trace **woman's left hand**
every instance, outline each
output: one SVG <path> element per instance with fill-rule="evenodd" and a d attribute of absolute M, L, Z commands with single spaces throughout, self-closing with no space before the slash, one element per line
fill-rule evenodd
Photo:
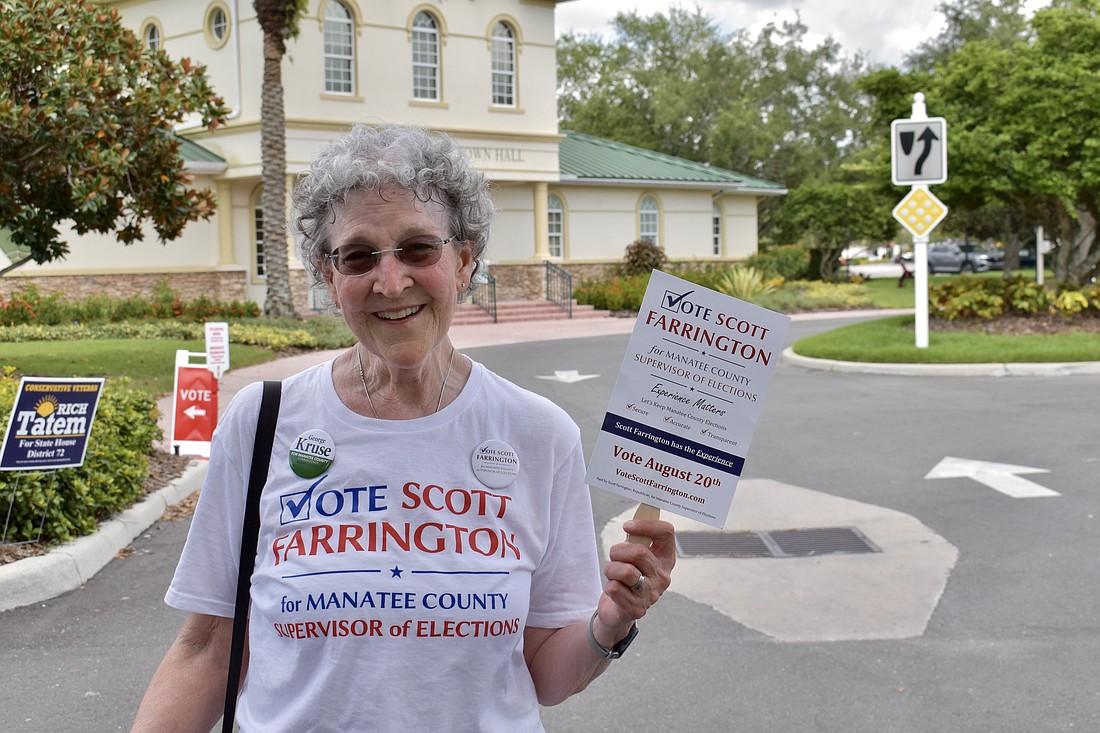
<path fill-rule="evenodd" d="M 612 631 L 616 640 L 625 636 L 632 623 L 643 616 L 659 599 L 671 583 L 671 573 L 676 561 L 674 526 L 666 521 L 633 519 L 624 523 L 624 530 L 632 537 L 647 538 L 649 542 L 620 542 L 612 547 L 609 554 L 610 560 L 604 570 L 607 582 L 598 607 L 598 623 Z"/>

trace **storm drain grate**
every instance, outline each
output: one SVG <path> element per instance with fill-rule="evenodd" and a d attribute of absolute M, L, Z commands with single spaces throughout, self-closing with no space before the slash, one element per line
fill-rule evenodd
<path fill-rule="evenodd" d="M 677 550 L 680 557 L 776 558 L 816 556 L 834 554 L 853 554 L 882 552 L 879 548 L 855 528 L 845 527 L 765 531 L 714 532 L 677 532 Z"/>
<path fill-rule="evenodd" d="M 743 531 L 741 532 L 679 532 L 676 536 L 678 554 L 683 557 L 693 556 L 742 557 L 746 558 L 773 557 L 773 553 L 757 532 Z"/>
<path fill-rule="evenodd" d="M 804 529 L 773 531 L 768 533 L 772 539 L 780 548 L 785 556 L 805 557 L 826 554 L 842 554 L 878 552 L 881 550 L 854 528 L 841 527 L 837 528 Z"/>

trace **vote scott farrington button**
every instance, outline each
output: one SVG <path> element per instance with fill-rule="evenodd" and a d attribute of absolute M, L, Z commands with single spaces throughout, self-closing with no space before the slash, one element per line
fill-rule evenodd
<path fill-rule="evenodd" d="M 328 469 L 334 459 L 334 441 L 324 430 L 306 430 L 295 439 L 289 454 L 290 467 L 295 474 L 303 478 L 315 478 Z"/>
<path fill-rule="evenodd" d="M 486 486 L 496 489 L 504 488 L 512 483 L 518 475 L 520 467 L 518 456 L 513 448 L 502 440 L 487 440 L 480 444 L 475 450 L 471 459 L 473 471 L 479 480 Z"/>

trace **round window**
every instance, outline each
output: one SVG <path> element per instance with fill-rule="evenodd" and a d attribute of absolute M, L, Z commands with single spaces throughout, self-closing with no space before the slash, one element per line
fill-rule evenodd
<path fill-rule="evenodd" d="M 208 43 L 215 48 L 220 48 L 226 43 L 230 29 L 230 18 L 225 5 L 219 2 L 210 6 L 207 11 L 204 29 Z"/>

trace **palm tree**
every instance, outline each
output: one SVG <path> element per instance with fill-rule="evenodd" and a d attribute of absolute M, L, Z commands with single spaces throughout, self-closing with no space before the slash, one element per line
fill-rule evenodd
<path fill-rule="evenodd" d="M 263 188 L 261 201 L 264 232 L 264 256 L 267 284 L 264 314 L 269 317 L 289 317 L 295 315 L 290 285 L 285 225 L 286 211 L 286 157 L 284 100 L 281 76 L 281 61 L 286 52 L 286 41 L 298 34 L 298 18 L 305 13 L 308 0 L 254 0 L 253 4 L 263 35 L 263 54 L 264 58 L 261 106 L 261 135 Z"/>

